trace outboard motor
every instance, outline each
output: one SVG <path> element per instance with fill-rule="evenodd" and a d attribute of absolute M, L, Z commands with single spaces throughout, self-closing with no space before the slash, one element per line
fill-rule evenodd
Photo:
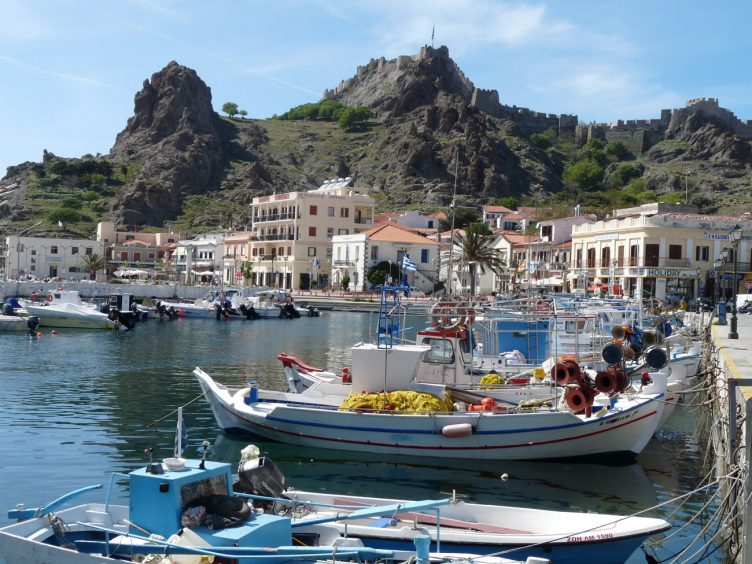
<path fill-rule="evenodd" d="M 319 317 L 319 312 L 318 308 L 317 308 L 311 304 L 309 304 L 306 309 L 307 309 L 307 316 L 310 317 Z"/>
<path fill-rule="evenodd" d="M 241 304 L 239 308 L 241 314 L 245 316 L 247 320 L 255 319 L 259 319 L 260 316 L 253 306 L 246 306 L 245 304 Z"/>
<path fill-rule="evenodd" d="M 259 457 L 241 462 L 238 468 L 238 479 L 233 485 L 233 491 L 255 495 L 278 498 L 282 495 L 286 488 L 285 477 L 272 460 L 266 457 Z M 271 508 L 273 502 L 263 502 L 262 505 L 266 505 L 265 509 Z"/>
<path fill-rule="evenodd" d="M 26 325 L 31 335 L 35 334 L 40 322 L 39 318 L 36 316 L 29 316 L 26 320 Z"/>
<path fill-rule="evenodd" d="M 14 316 L 15 314 L 14 308 L 8 303 L 7 303 L 3 305 L 2 310 L 2 314 L 8 316 Z"/>

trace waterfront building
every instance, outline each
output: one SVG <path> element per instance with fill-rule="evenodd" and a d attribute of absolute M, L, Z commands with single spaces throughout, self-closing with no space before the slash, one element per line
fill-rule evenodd
<path fill-rule="evenodd" d="M 221 283 L 223 274 L 224 233 L 201 234 L 192 239 L 178 241 L 176 248 L 172 256 L 172 267 L 177 271 L 179 280 L 187 285 L 199 283 Z"/>
<path fill-rule="evenodd" d="M 223 272 L 222 277 L 224 284 L 229 285 L 240 285 L 244 283 L 242 270 L 243 264 L 249 262 L 249 246 L 252 236 L 252 231 L 243 231 L 229 234 L 224 237 L 224 253 L 222 257 L 222 268 Z"/>
<path fill-rule="evenodd" d="M 20 279 L 37 280 L 58 278 L 69 280 L 90 280 L 90 271 L 86 267 L 84 256 L 95 255 L 105 256 L 103 242 L 86 239 L 43 238 L 39 237 L 7 236 L 6 241 L 7 252 L 6 273 L 8 279 Z"/>
<path fill-rule="evenodd" d="M 99 222 L 97 226 L 97 240 L 103 244 L 103 251 L 106 262 L 105 270 L 108 277 L 117 272 L 125 273 L 142 271 L 148 275 L 155 275 L 160 272 L 165 273 L 170 256 L 170 251 L 181 237 L 181 233 L 165 232 L 117 231 L 114 222 Z"/>
<path fill-rule="evenodd" d="M 350 177 L 327 181 L 317 189 L 256 197 L 252 202 L 253 235 L 249 245 L 252 268 L 251 283 L 255 285 L 291 289 L 307 289 L 311 287 L 311 280 L 316 280 L 318 288 L 328 286 L 332 270 L 332 239 L 337 235 L 350 235 L 370 229 L 374 224 L 375 201 L 367 194 L 367 189 L 354 187 Z"/>
<path fill-rule="evenodd" d="M 376 225 L 371 229 L 362 233 L 347 235 L 334 235 L 332 242 L 333 251 L 332 264 L 332 282 L 334 286 L 341 285 L 342 278 L 346 276 L 350 279 L 349 288 L 356 290 L 366 290 L 370 284 L 367 278 L 368 271 L 382 262 L 397 264 L 402 272 L 403 259 L 406 254 L 416 266 L 416 270 L 408 273 L 408 283 L 422 292 L 433 291 L 438 281 L 439 261 L 439 243 L 423 236 L 415 230 L 393 222 L 387 221 Z"/>
<path fill-rule="evenodd" d="M 696 207 L 654 203 L 632 208 L 615 210 L 612 215 L 604 220 L 573 227 L 570 271 L 576 287 L 583 291 L 594 288 L 605 291 L 616 286 L 628 296 L 653 297 L 671 302 L 698 297 L 714 297 L 717 277 L 721 286 L 719 294 L 727 297 L 733 294 L 734 283 L 739 293 L 747 293 L 747 283 L 752 277 L 750 263 L 752 259 L 752 221 L 749 215 L 734 217 L 697 214 Z M 738 224 L 744 231 L 739 247 L 738 257 L 734 257 L 729 233 Z M 714 260 L 721 257 L 724 248 L 728 248 L 727 260 L 719 274 L 713 270 Z M 735 261 L 739 275 L 733 281 L 733 267 Z"/>

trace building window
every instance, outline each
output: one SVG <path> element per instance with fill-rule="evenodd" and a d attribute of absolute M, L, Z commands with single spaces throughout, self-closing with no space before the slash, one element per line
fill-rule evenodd
<path fill-rule="evenodd" d="M 173 243 L 175 242 L 173 238 L 168 238 L 168 243 Z"/>
<path fill-rule="evenodd" d="M 672 259 L 681 259 L 682 257 L 682 246 L 680 245 L 669 245 L 669 258 Z"/>
<path fill-rule="evenodd" d="M 334 233 L 334 229 L 332 228 L 327 228 L 327 238 L 331 239 L 333 237 Z"/>
<path fill-rule="evenodd" d="M 255 246 L 252 250 L 252 256 L 258 256 L 258 250 Z"/>
<path fill-rule="evenodd" d="M 308 233 L 310 237 L 315 237 L 316 235 L 316 227 L 309 226 L 309 228 Z"/>
<path fill-rule="evenodd" d="M 327 247 L 326 251 L 326 255 L 327 259 L 331 259 L 332 257 L 332 249 L 331 247 Z"/>
<path fill-rule="evenodd" d="M 120 258 L 121 262 L 127 262 L 128 260 L 128 253 L 126 252 L 121 252 L 120 254 Z"/>
<path fill-rule="evenodd" d="M 550 241 L 552 241 L 552 236 L 553 226 L 549 225 L 546 225 L 541 227 L 541 233 L 542 237 L 546 238 Z"/>
<path fill-rule="evenodd" d="M 349 216 L 349 208 L 344 207 L 342 208 L 341 209 L 341 217 L 344 218 L 348 218 Z"/>
<path fill-rule="evenodd" d="M 51 246 L 50 251 L 51 254 L 58 254 L 58 246 Z"/>
<path fill-rule="evenodd" d="M 349 229 L 346 229 L 342 228 L 338 230 L 338 235 L 345 235 L 349 234 Z"/>
<path fill-rule="evenodd" d="M 329 217 L 334 217 L 335 215 L 335 208 L 334 206 L 330 206 L 327 211 Z"/>
<path fill-rule="evenodd" d="M 36 255 L 36 249 L 32 249 L 31 251 L 31 255 L 33 256 Z"/>
<path fill-rule="evenodd" d="M 126 235 L 126 241 L 134 240 L 135 238 L 135 236 L 133 235 Z"/>
<path fill-rule="evenodd" d="M 307 253 L 309 257 L 315 257 L 316 255 L 316 247 L 308 247 Z"/>
<path fill-rule="evenodd" d="M 608 247 L 604 247 L 601 251 L 601 266 L 603 267 L 610 266 L 610 248 Z"/>
<path fill-rule="evenodd" d="M 79 248 L 77 247 L 71 247 L 71 255 L 77 255 L 79 250 Z"/>
<path fill-rule="evenodd" d="M 317 205 L 310 205 L 309 210 L 309 214 L 312 215 L 317 215 Z"/>
<path fill-rule="evenodd" d="M 427 263 L 429 259 L 429 250 L 427 249 L 421 249 L 421 253 L 420 262 L 423 263 Z"/>
<path fill-rule="evenodd" d="M 699 246 L 695 248 L 695 261 L 709 261 L 709 246 Z"/>
<path fill-rule="evenodd" d="M 135 252 L 133 256 L 134 263 L 135 262 L 140 262 L 141 260 L 141 256 L 140 252 Z"/>
<path fill-rule="evenodd" d="M 431 229 L 434 228 L 434 220 L 428 220 L 427 225 L 427 227 Z"/>
<path fill-rule="evenodd" d="M 287 248 L 287 253 L 286 253 L 289 257 L 292 253 L 291 252 L 291 248 L 289 245 Z"/>
<path fill-rule="evenodd" d="M 372 246 L 370 255 L 372 260 L 377 260 L 378 258 L 378 246 Z"/>

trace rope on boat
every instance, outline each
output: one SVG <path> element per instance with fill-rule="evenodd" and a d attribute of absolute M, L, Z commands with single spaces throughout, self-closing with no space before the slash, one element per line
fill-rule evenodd
<path fill-rule="evenodd" d="M 146 428 L 149 428 L 156 424 L 173 415 L 183 408 L 191 404 L 205 396 L 205 392 L 203 392 L 197 396 L 186 403 L 173 410 L 164 416 L 146 425 Z"/>

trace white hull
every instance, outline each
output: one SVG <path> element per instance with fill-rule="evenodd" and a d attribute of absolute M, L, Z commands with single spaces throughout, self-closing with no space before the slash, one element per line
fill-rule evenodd
<path fill-rule="evenodd" d="M 477 554 L 488 554 L 511 550 L 510 556 L 516 558 L 543 557 L 557 563 L 606 562 L 625 562 L 646 537 L 668 529 L 670 525 L 662 519 L 639 517 L 625 518 L 621 516 L 592 513 L 555 511 L 468 503 L 461 501 L 439 508 L 440 526 L 437 531 L 435 514 L 420 514 L 412 513 L 393 515 L 393 522 L 375 524 L 375 520 L 347 522 L 346 535 L 361 539 L 366 546 L 389 547 L 393 549 L 408 548 L 418 530 L 413 527 L 414 520 L 432 538 L 431 551 L 452 552 L 461 550 Z M 290 490 L 285 495 L 310 511 L 303 519 L 330 514 L 335 510 L 309 504 L 340 505 L 355 507 L 404 503 L 405 500 L 351 496 Z M 345 534 L 345 524 L 336 522 L 328 525 Z"/>
<path fill-rule="evenodd" d="M 244 432 L 287 443 L 309 446 L 385 454 L 475 459 L 522 460 L 564 458 L 583 456 L 620 454 L 635 455 L 641 451 L 657 428 L 663 410 L 662 393 L 620 400 L 615 407 L 590 418 L 564 411 L 507 414 L 484 412 L 456 412 L 449 414 L 410 414 L 340 411 L 337 404 L 328 406 L 323 395 L 262 392 L 259 402 L 246 405 L 247 389 L 233 393 L 217 384 L 199 368 L 195 370 L 196 375 L 220 427 L 227 432 Z M 458 436 L 447 436 L 449 426 L 461 425 L 468 433 Z"/>
<path fill-rule="evenodd" d="M 63 307 L 47 306 L 26 306 L 27 312 L 31 315 L 38 316 L 40 320 L 40 326 L 56 328 L 112 329 L 116 329 L 119 325 L 114 321 L 109 319 L 107 315 L 98 312 L 90 308 L 73 306 L 67 304 Z"/>
<path fill-rule="evenodd" d="M 0 331 L 29 331 L 27 324 L 27 319 L 24 317 L 20 317 L 9 315 L 0 315 Z"/>

